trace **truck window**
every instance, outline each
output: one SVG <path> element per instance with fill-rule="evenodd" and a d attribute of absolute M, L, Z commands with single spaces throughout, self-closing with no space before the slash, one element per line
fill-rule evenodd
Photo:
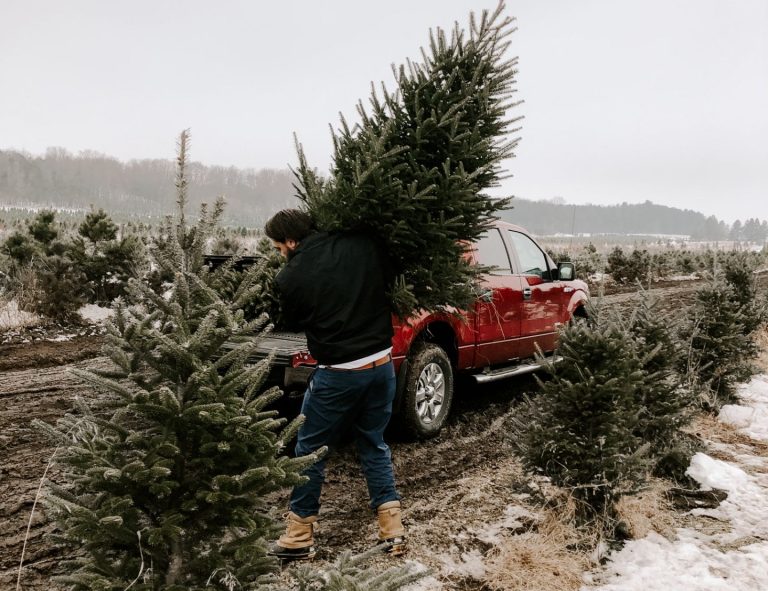
<path fill-rule="evenodd" d="M 511 266 L 507 250 L 500 233 L 498 229 L 492 229 L 482 235 L 476 244 L 477 248 L 477 257 L 479 264 L 494 267 L 492 274 L 511 274 Z"/>
<path fill-rule="evenodd" d="M 521 274 L 534 275 L 544 278 L 549 276 L 546 256 L 536 244 L 526 235 L 509 229 L 509 236 L 513 245 L 516 250 L 521 267 Z"/>

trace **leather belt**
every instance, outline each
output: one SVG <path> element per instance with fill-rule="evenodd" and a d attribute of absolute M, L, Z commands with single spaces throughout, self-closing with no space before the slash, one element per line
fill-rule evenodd
<path fill-rule="evenodd" d="M 340 368 L 329 366 L 328 369 L 339 371 L 355 371 L 369 369 L 383 365 L 391 361 L 391 354 L 388 354 L 378 359 L 361 366 L 353 368 Z"/>

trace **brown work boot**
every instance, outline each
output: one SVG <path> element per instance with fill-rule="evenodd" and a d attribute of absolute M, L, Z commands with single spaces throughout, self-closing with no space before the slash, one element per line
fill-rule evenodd
<path fill-rule="evenodd" d="M 406 549 L 406 534 L 405 529 L 402 523 L 401 504 L 399 500 L 395 500 L 380 505 L 377 510 L 379 529 L 379 540 L 385 544 L 385 551 L 395 556 L 404 554 Z"/>
<path fill-rule="evenodd" d="M 302 518 L 292 512 L 288 512 L 284 516 L 287 522 L 286 532 L 269 549 L 268 554 L 279 558 L 284 561 L 299 560 L 308 560 L 314 558 L 316 553 L 313 534 L 317 516 L 315 515 Z"/>

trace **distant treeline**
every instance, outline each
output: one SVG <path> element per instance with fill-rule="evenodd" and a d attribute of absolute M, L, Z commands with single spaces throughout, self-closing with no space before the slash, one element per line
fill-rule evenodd
<path fill-rule="evenodd" d="M 100 153 L 84 152 L 75 155 L 61 148 L 49 148 L 43 157 L 15 151 L 0 151 L 0 206 L 87 210 L 92 206 L 105 209 L 117 220 L 125 216 L 148 217 L 162 216 L 174 210 L 174 162 L 167 160 L 135 160 L 125 163 Z M 650 202 L 609 206 L 564 204 L 556 201 L 533 201 L 515 198 L 512 209 L 502 215 L 505 220 L 521 225 L 538 235 L 551 235 L 561 233 L 592 234 L 660 234 L 687 235 L 700 240 L 736 239 L 760 242 L 768 239 L 768 223 L 755 219 L 735 223 L 732 227 L 712 216 L 707 217 L 698 212 L 659 205 Z M 228 225 L 258 227 L 276 210 L 298 205 L 293 186 L 294 176 L 289 170 L 267 169 L 242 169 L 192 163 L 188 165 L 191 203 L 195 211 L 200 202 L 212 202 L 219 195 L 225 196 L 227 204 L 224 222 Z"/>
<path fill-rule="evenodd" d="M 0 151 L 0 205 L 43 207 L 75 209 L 103 208 L 110 213 L 124 213 L 151 216 L 164 215 L 173 211 L 175 206 L 174 177 L 175 163 L 169 160 L 135 160 L 125 163 L 99 153 L 85 152 L 75 155 L 61 148 L 49 148 L 43 157 L 12 151 Z M 287 170 L 265 169 L 258 170 L 216 166 L 206 166 L 199 163 L 189 163 L 188 168 L 190 187 L 190 202 L 195 211 L 200 202 L 212 203 L 217 196 L 224 195 L 227 202 L 226 219 L 238 225 L 259 225 L 273 212 L 295 204 L 292 173 Z"/>
<path fill-rule="evenodd" d="M 696 240 L 719 240 L 726 239 L 764 241 L 768 236 L 768 222 L 751 219 L 742 224 L 739 220 L 732 227 L 712 216 L 708 217 L 698 212 L 654 204 L 649 201 L 639 204 L 624 203 L 612 206 L 578 205 L 544 201 L 533 201 L 517 198 L 512 201 L 513 208 L 503 214 L 504 219 L 527 228 L 531 232 L 541 235 L 552 235 L 557 233 L 580 234 L 636 234 L 649 235 L 660 234 L 689 236 Z"/>

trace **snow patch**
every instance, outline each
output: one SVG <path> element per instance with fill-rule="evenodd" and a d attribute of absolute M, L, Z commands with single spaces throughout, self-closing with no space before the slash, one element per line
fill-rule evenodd
<path fill-rule="evenodd" d="M 725 533 L 706 534 L 689 528 L 679 528 L 673 541 L 652 532 L 643 539 L 628 542 L 622 550 L 613 555 L 605 570 L 596 577 L 604 584 L 597 587 L 582 587 L 582 591 L 668 591 L 673 588 L 689 591 L 752 591 L 768 588 L 768 515 L 768 476 L 765 458 L 747 454 L 745 446 L 720 445 L 716 447 L 740 452 L 732 455 L 742 467 L 759 468 L 751 475 L 734 463 L 714 459 L 701 452 L 693 457 L 687 474 L 698 481 L 704 489 L 718 488 L 728 492 L 728 497 L 715 509 L 695 509 L 690 513 L 714 518 L 729 524 Z M 733 424 L 755 439 L 766 439 L 768 434 L 768 376 L 761 375 L 739 389 L 744 404 L 724 408 L 719 419 Z M 585 580 L 594 579 L 594 573 L 585 573 Z"/>
<path fill-rule="evenodd" d="M 92 323 L 100 323 L 113 316 L 115 311 L 111 308 L 103 307 L 93 304 L 87 304 L 80 308 L 78 312 L 81 317 L 85 320 Z"/>
<path fill-rule="evenodd" d="M 503 542 L 503 535 L 507 532 L 520 529 L 527 523 L 538 520 L 538 516 L 524 507 L 517 505 L 508 505 L 501 521 L 494 523 L 487 524 L 485 527 L 471 530 L 470 531 L 477 539 L 487 544 L 498 546 Z"/>
<path fill-rule="evenodd" d="M 742 433 L 754 439 L 768 441 L 768 376 L 760 375 L 753 378 L 749 383 L 741 385 L 738 389 L 738 396 L 742 401 L 743 405 L 725 405 L 720 411 L 719 420 L 735 427 Z"/>
<path fill-rule="evenodd" d="M 486 572 L 486 567 L 484 563 L 484 556 L 477 548 L 470 551 L 462 553 L 458 558 L 451 556 L 445 556 L 439 557 L 443 564 L 442 573 L 449 576 L 469 577 L 479 581 L 484 579 Z"/>

